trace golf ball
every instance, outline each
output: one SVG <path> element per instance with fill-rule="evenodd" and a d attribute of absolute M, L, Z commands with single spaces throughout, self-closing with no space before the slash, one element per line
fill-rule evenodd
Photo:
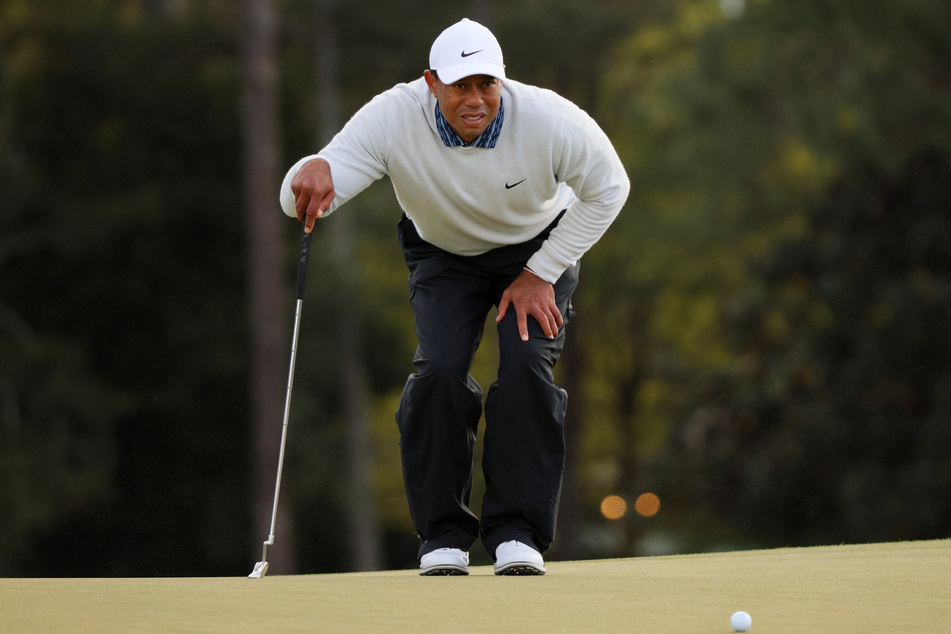
<path fill-rule="evenodd" d="M 737 611 L 731 616 L 730 623 L 734 631 L 739 632 L 745 632 L 751 627 L 752 623 L 751 615 L 744 611 Z"/>

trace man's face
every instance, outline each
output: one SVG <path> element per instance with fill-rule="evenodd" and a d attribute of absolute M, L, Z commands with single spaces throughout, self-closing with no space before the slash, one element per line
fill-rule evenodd
<path fill-rule="evenodd" d="M 442 114 L 456 133 L 466 142 L 472 142 L 486 129 L 496 116 L 500 107 L 502 81 L 487 75 L 475 75 L 463 78 L 449 85 L 443 83 L 430 72 L 426 70 L 425 77 L 430 90 L 436 98 Z"/>

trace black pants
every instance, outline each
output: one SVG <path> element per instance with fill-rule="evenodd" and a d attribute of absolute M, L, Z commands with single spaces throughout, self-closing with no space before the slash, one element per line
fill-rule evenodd
<path fill-rule="evenodd" d="M 529 317 L 529 342 L 521 341 L 513 308 L 498 325 L 500 360 L 497 379 L 490 387 L 485 403 L 486 424 L 482 467 L 486 484 L 481 523 L 469 507 L 473 478 L 473 448 L 482 411 L 483 390 L 469 373 L 489 312 L 549 234 L 557 220 L 540 235 L 525 243 L 498 248 L 477 256 L 463 257 L 448 253 L 421 239 L 411 221 L 404 216 L 399 225 L 399 234 L 409 272 L 410 298 L 415 317 L 418 346 L 414 361 L 417 372 L 408 378 L 396 415 L 400 431 L 403 475 L 411 516 L 422 541 L 419 556 L 445 546 L 467 550 L 479 537 L 492 558 L 498 545 L 515 538 L 545 552 L 553 540 L 564 467 L 564 423 L 567 393 L 553 383 L 553 369 L 564 346 L 564 327 L 553 340 L 546 337 L 537 321 Z M 578 265 L 567 270 L 555 284 L 556 301 L 566 323 L 572 314 L 570 298 L 578 282 Z"/>

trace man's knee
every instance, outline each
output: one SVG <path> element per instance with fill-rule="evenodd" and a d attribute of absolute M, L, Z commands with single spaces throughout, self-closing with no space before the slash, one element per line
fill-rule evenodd
<path fill-rule="evenodd" d="M 558 357 L 557 349 L 561 349 L 554 342 L 543 337 L 532 338 L 527 342 L 518 340 L 500 348 L 499 379 L 505 379 L 513 377 L 520 381 L 529 380 L 533 377 L 537 377 L 547 382 L 553 381 L 552 372 Z"/>
<path fill-rule="evenodd" d="M 466 353 L 448 346 L 443 346 L 427 352 L 417 351 L 414 362 L 417 372 L 421 377 L 430 377 L 436 380 L 446 380 L 453 381 L 464 380 L 468 375 L 472 360 L 472 352 Z"/>

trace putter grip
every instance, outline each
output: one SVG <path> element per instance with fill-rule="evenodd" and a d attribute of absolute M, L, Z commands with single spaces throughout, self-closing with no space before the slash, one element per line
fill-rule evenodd
<path fill-rule="evenodd" d="M 311 233 L 303 232 L 302 234 L 297 285 L 297 300 L 303 299 L 307 273 L 307 268 L 311 243 Z"/>

